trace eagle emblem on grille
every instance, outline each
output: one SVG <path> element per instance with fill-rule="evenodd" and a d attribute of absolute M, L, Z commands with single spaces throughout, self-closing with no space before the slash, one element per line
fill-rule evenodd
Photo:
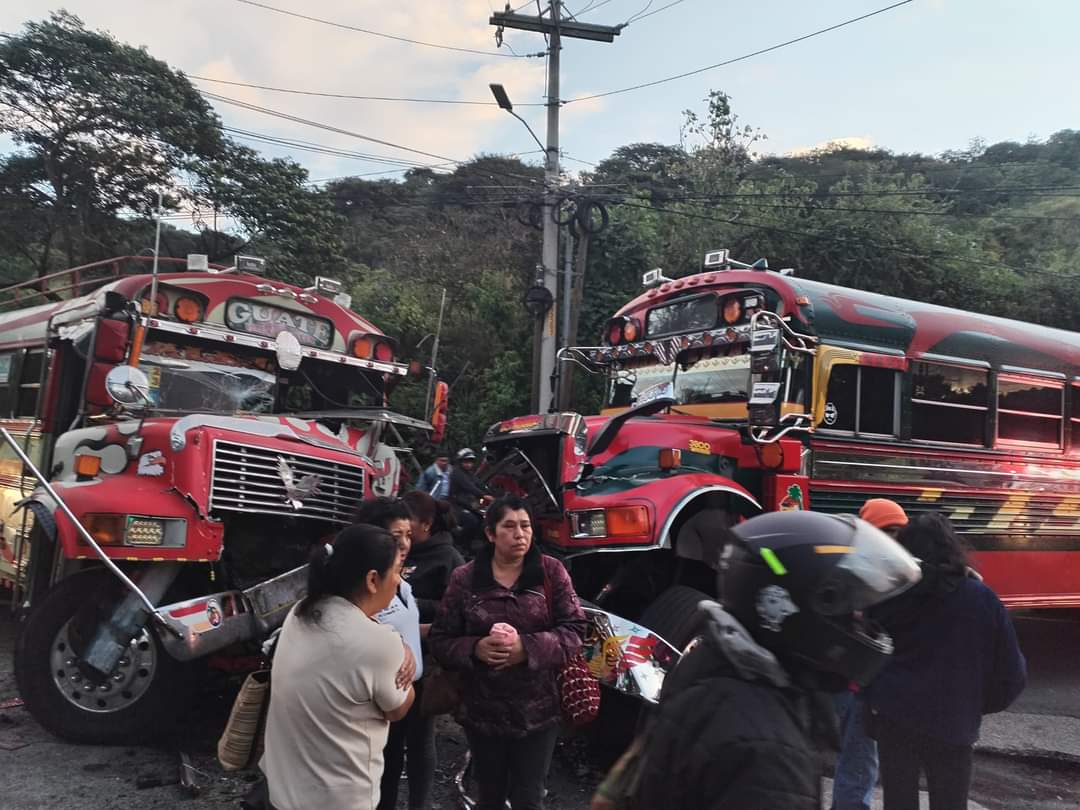
<path fill-rule="evenodd" d="M 320 476 L 313 474 L 306 474 L 297 481 L 291 468 L 283 457 L 277 456 L 277 471 L 284 485 L 285 491 L 285 500 L 295 512 L 303 508 L 303 501 L 308 498 L 314 497 L 319 491 L 321 480 Z"/>

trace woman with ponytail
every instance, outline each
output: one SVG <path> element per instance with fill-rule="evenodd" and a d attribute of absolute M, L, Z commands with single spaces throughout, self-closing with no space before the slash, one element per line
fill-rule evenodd
<path fill-rule="evenodd" d="M 315 546 L 309 563 L 307 596 L 294 607 L 284 622 L 273 665 L 273 682 L 261 768 L 266 775 L 271 805 L 277 810 L 360 810 L 374 810 L 379 801 L 382 757 L 390 723 L 406 715 L 415 698 L 411 684 L 400 685 L 398 675 L 407 654 L 396 631 L 373 618 L 394 599 L 400 580 L 400 559 L 397 541 L 384 529 L 369 525 L 354 525 L 342 530 L 332 543 Z"/>

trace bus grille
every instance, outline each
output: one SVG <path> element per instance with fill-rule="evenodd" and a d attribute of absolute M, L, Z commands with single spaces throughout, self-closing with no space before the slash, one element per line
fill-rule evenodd
<path fill-rule="evenodd" d="M 364 480 L 362 467 L 319 458 L 216 440 L 214 447 L 213 474 L 211 485 L 210 510 L 300 516 L 347 524 L 364 493 Z M 286 461 L 295 485 L 309 475 L 319 476 L 319 484 L 313 495 L 298 498 L 303 505 L 296 509 L 289 501 L 279 466 L 279 459 Z"/>

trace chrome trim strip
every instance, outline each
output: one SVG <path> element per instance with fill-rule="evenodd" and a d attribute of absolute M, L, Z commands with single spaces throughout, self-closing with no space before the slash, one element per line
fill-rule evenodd
<path fill-rule="evenodd" d="M 223 342 L 248 347 L 275 350 L 276 340 L 272 338 L 256 336 L 199 325 L 187 325 L 151 318 L 143 318 L 142 321 L 146 327 L 181 335 L 209 338 Z M 408 374 L 408 365 L 357 358 L 347 355 L 302 345 L 301 356 L 371 370 L 403 376 Z"/>

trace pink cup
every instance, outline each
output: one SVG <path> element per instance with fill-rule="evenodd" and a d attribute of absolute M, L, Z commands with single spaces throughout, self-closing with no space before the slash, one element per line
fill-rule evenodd
<path fill-rule="evenodd" d="M 508 645 L 512 644 L 517 640 L 518 634 L 516 628 L 507 623 L 500 622 L 494 624 L 491 629 L 490 634 L 494 637 L 498 638 Z"/>

